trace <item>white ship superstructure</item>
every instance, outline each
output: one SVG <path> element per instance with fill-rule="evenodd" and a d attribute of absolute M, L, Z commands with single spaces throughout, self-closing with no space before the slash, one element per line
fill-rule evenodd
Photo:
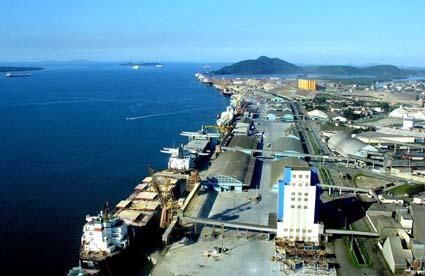
<path fill-rule="evenodd" d="M 177 170 L 188 170 L 194 167 L 194 161 L 191 154 L 183 149 L 183 147 L 179 146 L 181 147 L 173 148 L 164 148 L 160 151 L 163 153 L 166 153 L 171 155 L 168 162 L 168 169 Z"/>
<path fill-rule="evenodd" d="M 234 117 L 234 111 L 232 107 L 230 106 L 228 106 L 225 111 L 221 113 L 219 118 L 218 118 L 216 123 L 217 123 L 218 126 L 225 126 L 231 124 Z"/>
<path fill-rule="evenodd" d="M 86 215 L 86 223 L 83 228 L 83 234 L 81 240 L 81 249 L 80 254 L 83 259 L 86 257 L 89 259 L 103 257 L 107 257 L 118 253 L 127 248 L 129 244 L 128 229 L 128 225 L 124 223 L 121 219 L 113 217 L 109 217 L 106 210 L 102 210 L 98 216 L 94 216 Z"/>

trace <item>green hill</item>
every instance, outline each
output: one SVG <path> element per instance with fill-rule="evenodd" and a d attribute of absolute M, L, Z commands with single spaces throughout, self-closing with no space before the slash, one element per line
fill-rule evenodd
<path fill-rule="evenodd" d="M 406 70 L 401 69 L 393 65 L 380 65 L 364 67 L 359 67 L 340 65 L 330 65 L 328 66 L 324 66 L 308 67 L 304 68 L 308 73 L 325 74 L 331 74 L 354 75 L 368 75 L 380 77 L 394 77 L 394 78 L 407 76 L 410 73 Z"/>
<path fill-rule="evenodd" d="M 270 58 L 262 56 L 257 59 L 253 60 L 247 60 L 241 61 L 212 72 L 212 74 L 220 75 L 231 74 L 290 74 L 303 73 L 304 71 L 302 68 L 290 63 L 280 59 L 276 58 Z"/>
<path fill-rule="evenodd" d="M 361 72 L 364 74 L 382 76 L 403 76 L 407 75 L 407 72 L 393 65 L 378 65 L 376 66 L 371 66 L 363 68 L 361 68 Z"/>
<path fill-rule="evenodd" d="M 319 66 L 315 68 L 311 71 L 309 71 L 313 73 L 328 74 L 361 74 L 361 71 L 357 68 L 352 66 L 334 65 L 332 66 Z"/>

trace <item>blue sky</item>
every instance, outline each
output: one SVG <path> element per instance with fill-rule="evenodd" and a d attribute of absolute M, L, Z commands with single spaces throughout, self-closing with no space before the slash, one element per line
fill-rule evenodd
<path fill-rule="evenodd" d="M 87 59 L 97 61 L 179 61 L 230 62 L 262 55 L 277 57 L 299 64 L 348 64 L 389 63 L 398 65 L 425 66 L 425 0 L 355 0 L 351 1 L 323 0 L 265 0 L 261 1 L 217 0 L 121 0 L 75 0 L 69 1 L 47 0 L 0 0 L 0 61 L 26 61 Z"/>

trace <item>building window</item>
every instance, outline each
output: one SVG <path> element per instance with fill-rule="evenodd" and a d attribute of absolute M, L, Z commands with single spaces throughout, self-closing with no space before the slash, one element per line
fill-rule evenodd
<path fill-rule="evenodd" d="M 298 198 L 298 201 L 301 201 L 301 198 Z"/>
<path fill-rule="evenodd" d="M 298 205 L 297 208 L 300 209 L 301 209 L 301 205 Z"/>
<path fill-rule="evenodd" d="M 308 201 L 308 198 L 305 198 L 304 201 Z"/>
<path fill-rule="evenodd" d="M 313 231 L 310 229 L 309 228 L 308 233 L 311 233 Z"/>
<path fill-rule="evenodd" d="M 295 201 L 295 198 L 291 198 L 291 201 Z"/>
<path fill-rule="evenodd" d="M 306 233 L 306 229 L 303 229 L 302 232 L 305 233 Z"/>
<path fill-rule="evenodd" d="M 307 209 L 308 208 L 307 204 L 305 207 L 304 205 L 304 209 Z"/>
<path fill-rule="evenodd" d="M 295 195 L 295 192 L 292 192 L 291 195 Z"/>
<path fill-rule="evenodd" d="M 286 228 L 284 228 L 284 232 L 288 232 L 288 229 Z"/>
<path fill-rule="evenodd" d="M 299 191 L 298 196 L 301 196 L 303 194 L 300 192 Z"/>
<path fill-rule="evenodd" d="M 305 196 L 308 196 L 308 193 L 304 193 Z"/>
<path fill-rule="evenodd" d="M 300 230 L 298 227 L 296 230 L 297 233 L 301 231 Z"/>
<path fill-rule="evenodd" d="M 291 205 L 292 210 L 294 208 L 296 207 L 293 205 Z"/>

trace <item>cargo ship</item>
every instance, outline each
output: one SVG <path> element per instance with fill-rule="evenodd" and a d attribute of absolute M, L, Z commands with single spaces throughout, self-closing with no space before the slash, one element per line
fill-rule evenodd
<path fill-rule="evenodd" d="M 83 228 L 83 234 L 81 238 L 80 257 L 80 265 L 82 270 L 89 275 L 103 275 L 103 271 L 109 271 L 114 267 L 113 263 L 118 261 L 119 257 L 123 258 L 125 254 L 129 247 L 129 227 L 122 219 L 109 215 L 108 210 L 108 205 L 106 202 L 103 210 L 96 216 L 86 215 L 86 223 Z"/>
<path fill-rule="evenodd" d="M 220 114 L 219 117 L 216 122 L 218 126 L 226 126 L 231 124 L 233 120 L 234 116 L 234 111 L 232 107 L 230 106 L 228 106 L 225 111 Z"/>

